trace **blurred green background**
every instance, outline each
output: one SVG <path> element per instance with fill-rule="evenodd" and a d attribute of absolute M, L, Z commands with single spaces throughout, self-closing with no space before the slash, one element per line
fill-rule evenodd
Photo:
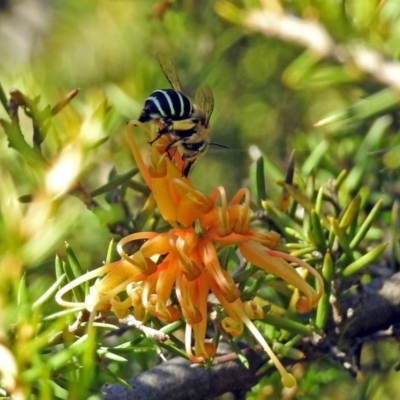
<path fill-rule="evenodd" d="M 111 172 L 122 174 L 135 167 L 126 142 L 125 125 L 128 120 L 138 118 L 146 98 L 153 90 L 169 87 L 154 54 L 160 50 L 175 62 L 186 94 L 194 97 L 196 88 L 205 83 L 211 86 L 215 97 L 215 107 L 211 122 L 211 140 L 226 145 L 229 149 L 212 147 L 195 166 L 191 175 L 196 187 L 209 194 L 218 184 L 225 186 L 229 198 L 242 186 L 254 187 L 254 167 L 256 159 L 263 154 L 268 161 L 265 168 L 268 197 L 276 201 L 280 192 L 273 180 L 282 179 L 289 155 L 295 148 L 297 171 L 304 179 L 313 172 L 319 184 L 324 184 L 346 168 L 351 172 L 346 184 L 345 196 L 352 196 L 365 186 L 373 199 L 384 197 L 386 210 L 390 209 L 399 192 L 398 179 L 399 114 L 398 109 L 400 78 L 387 80 L 382 66 L 382 74 L 372 72 L 355 61 L 353 50 L 358 46 L 364 46 L 389 63 L 398 61 L 400 36 L 400 3 L 396 0 L 365 0 L 231 1 L 242 10 L 257 10 L 261 4 L 277 17 L 284 15 L 312 24 L 316 23 L 325 29 L 335 47 L 329 54 L 319 55 L 295 40 L 286 40 L 278 34 L 266 36 L 254 31 L 241 20 L 234 24 L 225 9 L 218 6 L 226 2 L 186 0 L 179 1 L 119 0 L 82 1 L 78 0 L 2 0 L 0 4 L 0 82 L 6 93 L 14 87 L 31 98 L 40 97 L 40 106 L 53 105 L 70 91 L 79 87 L 79 95 L 54 119 L 40 150 L 47 160 L 53 160 L 72 143 L 79 143 L 82 157 L 76 175 L 88 193 L 106 183 Z M 9 146 L 6 136 L 0 133 L 3 208 L 1 242 L 2 268 L 6 268 L 11 253 L 22 271 L 27 269 L 32 284 L 31 297 L 37 297 L 55 281 L 52 273 L 55 253 L 64 254 L 64 240 L 70 243 L 84 268 L 91 269 L 103 263 L 109 241 L 115 235 L 108 227 L 123 218 L 121 209 L 109 205 L 105 196 L 98 197 L 99 207 L 94 214 L 77 198 L 60 199 L 50 214 L 54 219 L 52 230 L 42 221 L 35 225 L 28 205 L 15 201 L 17 197 L 40 192 L 46 180 L 46 172 L 26 161 L 24 155 Z M 365 399 L 394 399 L 384 391 L 398 378 L 385 366 L 367 376 L 382 374 L 385 379 L 356 383 L 336 366 L 330 366 L 332 373 L 327 382 L 344 379 L 344 387 L 356 385 L 360 394 L 340 398 Z M 286 398 L 317 399 L 339 398 L 336 393 L 318 393 L 324 384 L 309 370 L 297 396 Z M 20 112 L 22 130 L 28 143 L 33 144 L 30 120 Z M 12 313 L 15 291 L 2 299 Z M 142 196 L 130 190 L 130 204 L 141 204 Z M 329 116 L 335 116 L 334 122 L 317 127 L 313 125 Z M 146 135 L 137 129 L 137 140 L 146 148 Z M 11 314 L 3 312 L 3 325 L 9 323 Z M 3 287 L 15 278 L 5 275 Z M 0 118 L 7 120 L 7 113 L 1 107 Z M 42 265 L 48 265 L 47 276 L 43 276 Z M 382 351 L 382 358 L 389 357 L 390 352 Z M 253 399 L 266 398 L 259 392 Z M 375 389 L 361 389 L 371 384 Z"/>

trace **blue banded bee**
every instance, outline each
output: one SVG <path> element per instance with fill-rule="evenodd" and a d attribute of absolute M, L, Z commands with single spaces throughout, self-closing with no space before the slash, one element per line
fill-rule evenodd
<path fill-rule="evenodd" d="M 215 143 L 210 143 L 208 136 L 210 127 L 209 122 L 211 116 L 214 108 L 214 99 L 212 91 L 207 85 L 201 87 L 197 90 L 194 103 L 183 93 L 176 69 L 171 61 L 163 53 L 157 53 L 157 58 L 166 77 L 173 89 L 163 89 L 154 91 L 146 100 L 143 110 L 139 118 L 139 122 L 146 122 L 152 120 L 156 122 L 160 122 L 157 137 L 150 144 L 154 143 L 158 138 L 164 134 L 169 134 L 171 137 L 171 141 L 166 150 L 167 152 L 172 147 L 177 146 L 184 162 L 182 175 L 188 176 L 191 167 L 200 155 L 204 154 L 210 144 L 226 147 Z"/>
<path fill-rule="evenodd" d="M 162 89 L 154 91 L 146 100 L 144 108 L 139 118 L 139 122 L 147 122 L 151 120 L 161 120 L 165 126 L 165 131 L 168 131 L 172 126 L 172 121 L 186 120 L 192 116 L 194 112 L 194 108 L 192 103 L 189 98 L 179 91 L 172 89 Z"/>

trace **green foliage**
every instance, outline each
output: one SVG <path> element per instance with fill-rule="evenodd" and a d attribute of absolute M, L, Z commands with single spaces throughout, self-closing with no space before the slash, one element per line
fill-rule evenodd
<path fill-rule="evenodd" d="M 186 93 L 194 97 L 195 89 L 204 82 L 212 87 L 217 104 L 212 118 L 212 141 L 228 145 L 229 149 L 213 148 L 196 164 L 190 178 L 204 194 L 222 184 L 230 195 L 243 186 L 249 186 L 253 197 L 254 224 L 261 229 L 274 229 L 282 236 L 281 249 L 313 265 L 322 275 L 326 289 L 315 313 L 300 318 L 291 312 L 292 290 L 273 277 L 248 265 L 234 277 L 245 299 L 256 296 L 267 313 L 257 326 L 274 343 L 278 354 L 290 360 L 299 360 L 302 338 L 323 332 L 332 318 L 331 294 L 340 300 L 356 292 L 358 282 L 375 279 L 377 269 L 385 273 L 397 272 L 400 261 L 398 204 L 399 156 L 399 78 L 400 4 L 397 0 L 305 1 L 159 1 L 149 7 L 149 1 L 94 2 L 60 1 L 39 2 L 38 26 L 27 24 L 27 34 L 20 32 L 22 13 L 11 1 L 7 8 L 0 4 L 0 19 L 5 28 L 0 34 L 1 61 L 0 112 L 0 359 L 9 360 L 6 367 L 0 367 L 0 395 L 37 399 L 81 399 L 99 395 L 101 386 L 107 382 L 121 382 L 153 366 L 161 347 L 175 354 L 184 355 L 184 345 L 174 334 L 181 331 L 183 322 L 164 326 L 153 320 L 153 327 L 174 338 L 164 344 L 155 344 L 137 330 L 121 337 L 104 338 L 104 334 L 121 325 L 114 319 L 95 323 L 100 336 L 86 334 L 88 312 L 81 307 L 67 311 L 56 304 L 54 297 L 59 288 L 92 269 L 118 259 L 112 239 L 118 240 L 132 232 L 167 229 L 137 172 L 124 136 L 125 122 L 138 116 L 149 92 L 168 86 L 155 58 L 155 52 L 161 50 L 174 60 Z M 377 399 L 398 377 L 389 371 L 395 361 L 386 350 L 381 357 L 388 360 L 381 372 L 368 369 L 364 383 L 355 383 L 337 362 L 322 360 L 294 366 L 299 381 L 298 398 L 332 399 L 338 396 L 324 390 L 329 383 L 342 392 L 354 393 L 353 398 Z M 268 363 L 262 372 L 266 375 L 247 397 L 251 399 L 272 393 L 270 398 L 281 398 L 280 383 Z M 66 296 L 66 301 L 83 302 L 90 286 L 82 283 Z M 237 254 L 228 253 L 223 262 L 231 272 L 238 263 Z M 137 139 L 146 150 L 146 135 L 138 134 Z M 264 29 L 260 21 L 278 21 Z M 34 12 L 34 4 L 27 2 L 26 8 Z M 371 358 L 378 359 L 371 343 Z M 18 36 L 26 46 L 18 45 Z M 289 28 L 295 22 L 295 33 Z"/>

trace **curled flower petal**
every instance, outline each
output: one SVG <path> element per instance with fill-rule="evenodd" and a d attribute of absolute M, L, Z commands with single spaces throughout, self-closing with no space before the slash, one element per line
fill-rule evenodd
<path fill-rule="evenodd" d="M 179 319 L 180 315 L 179 311 L 174 307 L 168 304 L 164 299 L 169 296 L 171 288 L 168 281 L 164 282 L 160 283 L 158 287 L 158 294 L 157 291 L 158 279 L 161 271 L 165 268 L 165 264 L 169 263 L 167 261 L 157 272 L 148 277 L 145 283 L 144 282 L 142 301 L 144 307 L 148 311 L 159 318 L 166 321 L 171 322 Z M 161 299 L 160 301 L 159 295 L 161 295 Z"/>
<path fill-rule="evenodd" d="M 140 250 L 144 257 L 150 258 L 155 255 L 160 255 L 167 254 L 171 249 L 169 241 L 169 233 L 163 233 L 156 236 L 148 240 L 142 245 Z"/>
<path fill-rule="evenodd" d="M 174 231 L 170 232 L 170 244 L 176 256 L 179 261 L 179 266 L 181 270 L 186 274 L 187 279 L 191 280 L 195 279 L 199 276 L 201 272 L 199 267 L 192 256 L 194 252 L 198 245 L 199 240 L 194 230 L 191 228 L 184 231 Z M 172 235 L 176 232 L 176 236 Z"/>
<path fill-rule="evenodd" d="M 241 253 L 245 259 L 262 269 L 279 277 L 300 290 L 305 296 L 301 303 L 302 310 L 307 310 L 311 309 L 317 297 L 317 293 L 315 291 L 297 272 L 293 267 L 282 259 L 276 256 L 281 252 L 273 252 L 256 242 L 255 241 L 241 243 L 239 246 Z"/>
<path fill-rule="evenodd" d="M 143 232 L 130 235 L 120 240 L 117 246 L 117 249 L 122 258 L 123 258 L 137 268 L 141 272 L 146 275 L 153 273 L 156 268 L 153 262 L 147 258 L 140 251 L 136 252 L 134 256 L 130 257 L 123 249 L 124 245 L 133 241 L 138 240 L 148 239 L 152 239 L 158 236 L 158 234 L 153 232 Z"/>
<path fill-rule="evenodd" d="M 142 303 L 142 298 L 143 288 L 142 286 L 137 284 L 132 283 L 127 286 L 127 293 L 131 300 L 133 306 L 137 306 Z"/>
<path fill-rule="evenodd" d="M 170 188 L 171 192 L 176 193 L 176 197 L 179 199 L 176 204 L 178 212 L 177 215 L 177 220 L 182 227 L 190 227 L 202 214 L 206 214 L 212 210 L 214 203 L 212 200 L 200 192 L 196 190 L 184 180 L 175 178 L 171 180 L 171 184 Z"/>
<path fill-rule="evenodd" d="M 232 278 L 226 271 L 222 269 L 219 263 L 216 251 L 211 241 L 204 239 L 200 245 L 201 250 L 199 251 L 202 255 L 204 263 L 208 273 L 213 279 L 219 287 L 225 298 L 228 302 L 232 302 L 240 297 L 240 293 L 234 282 Z"/>
<path fill-rule="evenodd" d="M 133 314 L 136 319 L 140 321 L 144 320 L 146 310 L 145 309 L 142 301 L 143 293 L 143 288 L 142 284 L 132 283 L 127 286 L 127 293 L 131 300 L 131 303 L 133 307 Z"/>
<path fill-rule="evenodd" d="M 201 354 L 197 356 L 194 355 L 192 351 L 191 345 L 192 339 L 192 326 L 189 324 L 186 325 L 185 334 L 185 349 L 189 359 L 190 360 L 195 363 L 200 363 L 206 360 L 207 358 L 207 354 Z"/>
<path fill-rule="evenodd" d="M 74 288 L 94 278 L 96 278 L 121 267 L 121 265 L 125 265 L 126 261 L 120 260 L 113 263 L 105 265 L 87 273 L 69 283 L 61 288 L 57 293 L 55 297 L 57 303 L 65 307 L 79 307 L 86 308 L 87 305 L 86 302 L 82 303 L 71 302 L 67 301 L 62 298 L 66 293 L 70 291 Z M 138 281 L 142 280 L 146 277 L 136 271 L 130 277 L 131 281 Z"/>
<path fill-rule="evenodd" d="M 175 282 L 177 278 L 178 270 L 178 266 L 176 262 L 172 256 L 167 256 L 167 258 L 160 264 L 158 268 L 157 279 L 155 289 L 158 299 L 159 304 L 167 304 L 171 295 Z"/>
<path fill-rule="evenodd" d="M 210 196 L 210 201 L 211 199 L 213 206 L 219 194 L 221 197 L 221 206 L 216 206 L 216 205 L 206 212 L 199 215 L 199 219 L 200 225 L 203 231 L 207 231 L 210 229 L 217 230 L 221 232 L 221 236 L 226 236 L 225 231 L 232 231 L 231 227 L 229 223 L 229 217 L 227 207 L 226 197 L 224 189 L 221 187 L 219 187 L 214 190 Z"/>
<path fill-rule="evenodd" d="M 110 299 L 111 309 L 111 310 L 117 317 L 121 319 L 125 318 L 130 314 L 130 310 L 129 309 L 132 305 L 131 299 L 129 297 L 122 301 L 121 302 L 119 298 L 120 297 L 116 296 L 114 298 Z"/>
<path fill-rule="evenodd" d="M 307 298 L 301 297 L 297 303 L 296 308 L 298 312 L 307 312 L 311 310 L 311 308 L 315 307 L 322 295 L 324 291 L 324 283 L 322 278 L 320 274 L 313 268 L 305 262 L 292 256 L 292 255 L 272 250 L 269 250 L 268 253 L 273 256 L 282 258 L 287 261 L 295 263 L 304 268 L 313 275 L 316 279 L 318 283 L 318 292 L 312 300 L 311 305 Z"/>
<path fill-rule="evenodd" d="M 197 306 L 198 284 L 197 280 L 193 280 L 189 281 L 181 271 L 178 275 L 176 290 L 177 296 L 187 323 L 190 325 L 194 325 L 202 321 L 203 317 L 198 307 Z"/>
<path fill-rule="evenodd" d="M 133 282 L 135 275 L 139 275 L 137 269 L 131 264 L 125 261 L 119 263 L 118 269 L 117 267 L 111 271 L 93 286 L 100 294 L 104 294 L 108 292 L 121 283 L 131 278 Z"/>
<path fill-rule="evenodd" d="M 229 216 L 234 232 L 241 234 L 247 234 L 249 230 L 250 226 L 250 215 L 249 210 L 243 207 L 242 205 L 237 204 L 229 207 Z"/>
<path fill-rule="evenodd" d="M 247 234 L 250 229 L 250 193 L 248 189 L 242 188 L 236 194 L 233 198 L 230 204 L 229 211 L 230 218 L 232 222 L 233 226 L 233 231 L 237 233 L 243 234 Z M 244 199 L 244 204 L 238 204 L 243 197 Z"/>

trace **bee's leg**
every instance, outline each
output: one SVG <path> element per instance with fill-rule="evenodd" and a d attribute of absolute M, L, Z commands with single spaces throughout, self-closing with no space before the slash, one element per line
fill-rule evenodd
<path fill-rule="evenodd" d="M 174 140 L 173 140 L 169 143 L 165 149 L 165 151 L 168 155 L 170 159 L 172 158 L 171 153 L 170 155 L 169 151 L 172 147 L 176 147 L 182 140 L 183 139 L 176 139 Z"/>
<path fill-rule="evenodd" d="M 154 143 L 163 135 L 159 133 L 157 135 L 153 140 L 149 141 L 148 140 L 148 144 L 152 145 Z"/>
<path fill-rule="evenodd" d="M 161 129 L 159 127 L 158 135 L 160 136 L 164 134 L 169 133 L 172 129 L 173 125 L 172 121 L 165 124 L 164 125 Z"/>
<path fill-rule="evenodd" d="M 157 141 L 163 134 L 169 133 L 172 127 L 172 121 L 162 120 L 164 119 L 155 121 L 156 124 L 158 128 L 157 136 L 152 140 L 147 142 L 151 145 Z"/>

